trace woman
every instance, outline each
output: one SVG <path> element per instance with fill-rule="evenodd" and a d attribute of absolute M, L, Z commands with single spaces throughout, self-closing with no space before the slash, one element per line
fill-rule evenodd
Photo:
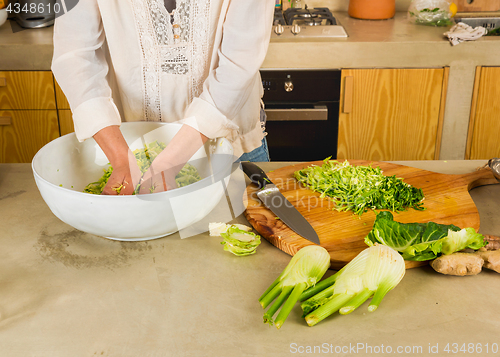
<path fill-rule="evenodd" d="M 105 153 L 114 169 L 103 194 L 117 194 L 113 188 L 123 186 L 119 194 L 131 194 L 141 175 L 137 166 L 128 164 L 135 161 L 119 129 L 120 122 L 140 120 L 183 123 L 182 128 L 167 147 L 154 161 L 151 168 L 142 178 L 144 189 L 152 186 L 160 190 L 172 188 L 176 172 L 206 140 L 223 136 L 232 142 L 235 157 L 252 152 L 262 162 L 267 157 L 263 130 L 259 124 L 260 102 L 263 93 L 259 70 L 267 51 L 271 30 L 274 5 L 273 0 L 117 0 L 82 0 L 70 11 L 56 20 L 54 32 L 54 53 L 52 70 L 71 106 L 77 138 L 81 141 L 93 137 Z"/>

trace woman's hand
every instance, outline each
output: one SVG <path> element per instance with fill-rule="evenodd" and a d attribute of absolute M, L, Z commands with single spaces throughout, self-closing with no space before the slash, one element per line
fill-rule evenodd
<path fill-rule="evenodd" d="M 137 164 L 136 158 L 129 148 L 118 126 L 110 126 L 101 130 L 93 137 L 104 152 L 113 168 L 113 171 L 102 193 L 104 195 L 129 195 L 133 194 L 135 188 L 139 182 L 142 174 Z"/>
<path fill-rule="evenodd" d="M 123 165 L 118 167 L 113 166 L 113 171 L 109 178 L 107 183 L 102 192 L 103 195 L 132 195 L 138 183 L 141 178 L 141 173 L 134 156 L 130 150 L 130 153 L 133 157 L 133 161 L 130 161 L 130 164 Z"/>
<path fill-rule="evenodd" d="M 141 180 L 140 187 L 138 193 L 141 194 L 153 193 L 166 191 L 177 188 L 177 185 L 175 179 L 176 175 L 180 170 L 171 169 L 173 170 L 167 170 L 156 173 L 152 170 L 145 171 L 146 172 Z"/>
<path fill-rule="evenodd" d="M 175 180 L 176 176 L 188 161 L 208 139 L 208 138 L 193 128 L 187 125 L 183 125 L 179 131 L 163 151 L 156 157 L 148 170 L 144 174 L 141 181 L 140 188 L 138 193 L 142 194 L 166 191 L 177 188 Z"/>

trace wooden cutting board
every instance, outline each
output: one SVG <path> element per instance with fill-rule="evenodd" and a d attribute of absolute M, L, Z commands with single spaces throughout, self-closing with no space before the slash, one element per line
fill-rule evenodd
<path fill-rule="evenodd" d="M 412 209 L 394 214 L 394 220 L 406 223 L 420 222 L 425 223 L 431 221 L 442 224 L 453 224 L 461 228 L 472 227 L 478 230 L 480 225 L 479 213 L 469 193 L 472 188 L 483 185 L 498 183 L 489 168 L 483 168 L 472 173 L 460 175 L 442 174 L 411 167 L 388 163 L 359 160 L 349 160 L 351 165 L 358 165 L 380 167 L 385 175 L 395 175 L 415 187 L 423 189 L 425 210 L 419 211 Z M 301 186 L 292 176 L 295 171 L 314 164 L 321 165 L 322 161 L 308 163 L 302 163 L 284 167 L 267 173 L 269 178 L 312 225 L 318 234 L 321 245 L 329 251 L 331 258 L 331 269 L 339 269 L 350 261 L 361 251 L 367 247 L 363 240 L 371 229 L 375 219 L 375 212 L 369 211 L 359 217 L 351 212 L 336 212 L 332 201 L 326 198 L 322 199 L 319 194 Z M 251 184 L 245 192 L 246 218 L 258 233 L 281 250 L 293 256 L 303 246 L 315 244 L 298 235 L 290 229 L 259 201 L 256 195 L 257 185 Z M 406 261 L 406 267 L 411 268 L 428 264 L 424 262 Z"/>

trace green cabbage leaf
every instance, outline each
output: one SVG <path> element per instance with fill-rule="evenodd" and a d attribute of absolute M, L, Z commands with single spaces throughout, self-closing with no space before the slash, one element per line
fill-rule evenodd
<path fill-rule="evenodd" d="M 378 213 L 372 229 L 365 238 L 365 244 L 372 246 L 377 243 L 386 245 L 400 252 L 405 260 L 421 261 L 432 260 L 442 254 L 448 254 L 468 248 L 477 250 L 487 244 L 481 234 L 476 233 L 473 228 L 467 228 L 461 229 L 454 225 L 444 225 L 433 222 L 423 223 L 401 223 L 393 220 L 393 216 L 390 212 L 385 211 Z"/>

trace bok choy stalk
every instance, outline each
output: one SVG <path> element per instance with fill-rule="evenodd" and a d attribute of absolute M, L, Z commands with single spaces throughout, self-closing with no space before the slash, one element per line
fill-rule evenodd
<path fill-rule="evenodd" d="M 332 314 L 338 311 L 342 314 L 350 313 L 363 304 L 368 298 L 373 297 L 368 308 L 369 313 L 375 311 L 386 294 L 400 282 L 405 273 L 405 262 L 399 253 L 391 248 L 383 245 L 375 245 L 364 250 L 336 274 L 325 280 L 332 284 L 301 303 L 307 325 L 313 326 Z M 309 296 L 308 292 L 305 292 L 302 298 Z"/>
<path fill-rule="evenodd" d="M 321 246 L 311 245 L 300 249 L 292 258 L 288 265 L 279 276 L 264 293 L 258 300 L 264 309 L 272 302 L 274 302 L 264 315 L 264 323 L 274 324 L 278 329 L 282 326 L 292 309 L 304 290 L 316 284 L 323 276 L 330 266 L 330 256 L 327 250 Z M 275 320 L 272 318 L 281 306 L 281 308 Z"/>

